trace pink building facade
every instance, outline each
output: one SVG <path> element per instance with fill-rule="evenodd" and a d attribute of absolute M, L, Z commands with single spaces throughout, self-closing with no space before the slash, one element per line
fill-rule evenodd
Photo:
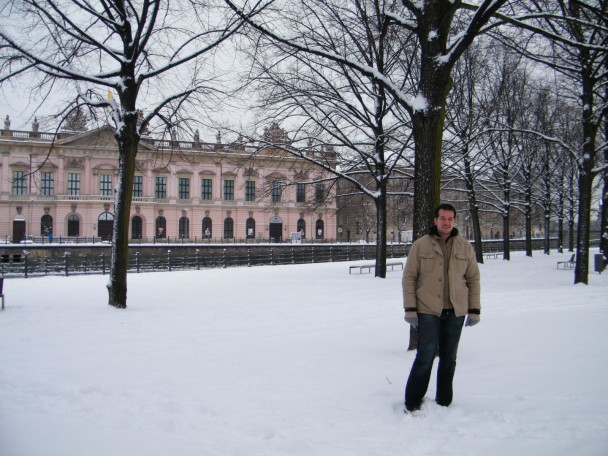
<path fill-rule="evenodd" d="M 130 235 L 133 240 L 146 242 L 171 239 L 189 242 L 204 240 L 211 242 L 285 242 L 295 233 L 301 233 L 305 241 L 326 242 L 336 238 L 336 209 L 332 186 L 322 183 L 325 176 L 322 170 L 303 159 L 294 157 L 277 150 L 248 148 L 239 144 L 206 144 L 195 141 L 157 141 L 147 138 L 141 141 L 138 153 L 131 211 Z M 15 243 L 37 237 L 94 238 L 110 240 L 112 232 L 114 197 L 118 176 L 118 155 L 112 128 L 107 126 L 96 130 L 58 134 L 14 131 L 6 128 L 0 132 L 0 239 Z"/>

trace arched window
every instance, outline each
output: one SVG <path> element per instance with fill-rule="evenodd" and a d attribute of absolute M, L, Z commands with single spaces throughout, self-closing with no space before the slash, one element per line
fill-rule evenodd
<path fill-rule="evenodd" d="M 67 235 L 71 237 L 75 237 L 79 236 L 79 217 L 73 214 L 68 217 L 67 231 Z"/>
<path fill-rule="evenodd" d="M 136 215 L 132 218 L 131 225 L 131 238 L 134 239 L 142 239 L 142 232 L 143 226 L 142 219 L 141 217 Z"/>
<path fill-rule="evenodd" d="M 234 223 L 232 218 L 231 217 L 227 217 L 224 221 L 224 239 L 233 239 L 234 235 L 233 231 Z"/>
<path fill-rule="evenodd" d="M 43 236 L 47 236 L 53 232 L 53 217 L 48 214 L 46 214 L 41 217 L 41 233 L 39 233 Z"/>
<path fill-rule="evenodd" d="M 248 218 L 246 221 L 246 239 L 254 239 L 255 237 L 255 220 L 252 218 Z"/>
<path fill-rule="evenodd" d="M 189 239 L 189 219 L 186 217 L 181 217 L 179 220 L 179 238 L 182 239 Z"/>
<path fill-rule="evenodd" d="M 318 219 L 316 223 L 316 227 L 315 231 L 316 239 L 323 239 L 324 237 L 324 224 L 323 220 L 319 219 Z"/>
<path fill-rule="evenodd" d="M 210 217 L 204 217 L 202 221 L 202 235 L 204 239 L 210 239 L 212 236 L 212 221 Z"/>
<path fill-rule="evenodd" d="M 113 214 L 107 212 L 102 212 L 98 218 L 98 235 L 102 240 L 107 241 L 112 240 L 113 234 L 114 218 Z"/>
<path fill-rule="evenodd" d="M 166 231 L 166 218 L 162 216 L 158 216 L 156 220 L 156 238 L 162 239 L 166 238 L 167 234 Z"/>
<path fill-rule="evenodd" d="M 297 222 L 297 231 L 301 234 L 301 238 L 304 239 L 305 237 L 306 225 L 306 221 L 305 223 L 304 219 L 299 219 Z"/>

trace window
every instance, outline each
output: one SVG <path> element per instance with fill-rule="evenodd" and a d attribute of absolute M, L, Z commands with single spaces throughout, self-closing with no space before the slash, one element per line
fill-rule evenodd
<path fill-rule="evenodd" d="M 110 175 L 109 175 L 104 174 L 100 175 L 100 192 L 99 192 L 101 196 L 112 196 L 112 176 Z"/>
<path fill-rule="evenodd" d="M 26 191 L 26 177 L 24 171 L 13 171 L 12 193 L 15 195 L 24 195 Z"/>
<path fill-rule="evenodd" d="M 211 218 L 207 217 L 204 217 L 202 221 L 202 234 L 203 238 L 208 239 L 210 239 L 212 235 L 212 222 Z"/>
<path fill-rule="evenodd" d="M 75 237 L 79 236 L 79 219 L 77 215 L 70 215 L 68 218 L 68 229 L 67 234 L 71 237 Z"/>
<path fill-rule="evenodd" d="M 167 178 L 165 177 L 157 176 L 155 179 L 155 198 L 160 199 L 166 199 L 167 197 Z"/>
<path fill-rule="evenodd" d="M 304 203 L 305 201 L 305 192 L 306 188 L 304 184 L 297 184 L 296 191 L 296 202 L 300 203 Z"/>
<path fill-rule="evenodd" d="M 324 235 L 324 224 L 323 220 L 319 219 L 316 223 L 316 239 L 323 239 Z"/>
<path fill-rule="evenodd" d="M 134 239 L 141 239 L 143 230 L 142 231 L 143 223 L 142 219 L 141 217 L 136 215 L 132 218 L 131 223 L 131 238 Z"/>
<path fill-rule="evenodd" d="M 234 180 L 232 180 L 226 179 L 228 180 L 224 180 L 224 200 L 234 200 Z"/>
<path fill-rule="evenodd" d="M 282 185 L 281 182 L 273 182 L 272 185 L 272 192 L 271 190 L 272 198 L 272 202 L 274 203 L 281 202 Z"/>
<path fill-rule="evenodd" d="M 156 220 L 156 238 L 162 239 L 166 238 L 167 234 L 166 233 L 166 218 L 162 216 L 158 216 Z"/>
<path fill-rule="evenodd" d="M 245 201 L 255 201 L 255 181 L 246 181 L 245 186 Z"/>
<path fill-rule="evenodd" d="M 139 198 L 143 197 L 143 176 L 137 175 L 135 177 L 134 175 L 133 186 L 133 197 L 135 198 Z"/>
<path fill-rule="evenodd" d="M 297 222 L 297 230 L 301 235 L 302 239 L 306 238 L 305 237 L 305 235 L 306 223 L 304 219 L 299 219 Z"/>
<path fill-rule="evenodd" d="M 186 217 L 181 217 L 179 220 L 179 235 L 180 239 L 189 239 L 189 219 Z"/>
<path fill-rule="evenodd" d="M 54 196 L 54 173 L 48 172 L 42 172 L 41 177 L 41 194 L 44 196 Z"/>
<path fill-rule="evenodd" d="M 324 201 L 326 192 L 325 191 L 325 185 L 323 184 L 317 184 L 315 188 L 315 201 L 316 203 L 320 203 Z"/>
<path fill-rule="evenodd" d="M 248 218 L 246 221 L 246 239 L 254 239 L 255 237 L 255 220 L 252 218 Z"/>
<path fill-rule="evenodd" d="M 188 178 L 179 178 L 178 181 L 178 198 L 181 199 L 189 199 L 190 197 L 190 179 Z"/>
<path fill-rule="evenodd" d="M 98 218 L 97 234 L 102 240 L 107 241 L 112 240 L 113 235 L 114 219 L 114 215 L 108 212 L 102 212 Z"/>
<path fill-rule="evenodd" d="M 212 179 L 202 179 L 201 182 L 201 199 L 204 200 L 211 200 L 212 198 Z"/>
<path fill-rule="evenodd" d="M 67 192 L 69 196 L 75 196 L 80 195 L 80 174 L 74 173 L 68 173 L 68 181 Z"/>
<path fill-rule="evenodd" d="M 225 219 L 224 224 L 224 239 L 231 239 L 234 237 L 233 233 L 233 229 L 234 223 L 232 218 L 229 217 Z"/>
<path fill-rule="evenodd" d="M 41 236 L 48 236 L 53 233 L 52 232 L 53 218 L 48 214 L 46 214 L 41 217 Z"/>

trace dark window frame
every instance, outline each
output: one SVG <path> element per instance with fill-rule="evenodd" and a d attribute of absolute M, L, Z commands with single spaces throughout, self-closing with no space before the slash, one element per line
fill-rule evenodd
<path fill-rule="evenodd" d="M 234 189 L 234 185 L 235 183 L 234 179 L 224 179 L 224 190 L 223 194 L 224 198 L 222 198 L 226 201 L 233 201 L 235 197 Z"/>
<path fill-rule="evenodd" d="M 165 176 L 156 176 L 155 179 L 155 199 L 166 199 L 167 197 L 167 177 Z"/>
<path fill-rule="evenodd" d="M 178 180 L 178 198 L 183 200 L 190 199 L 190 178 L 186 177 L 179 177 Z"/>

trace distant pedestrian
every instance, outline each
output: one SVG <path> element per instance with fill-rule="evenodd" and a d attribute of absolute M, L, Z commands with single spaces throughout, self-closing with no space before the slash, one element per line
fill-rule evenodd
<path fill-rule="evenodd" d="M 402 280 L 405 314 L 405 321 L 418 330 L 417 354 L 408 378 L 405 394 L 405 409 L 410 412 L 420 409 L 424 397 L 427 391 L 435 357 L 438 352 L 439 357 L 435 403 L 446 407 L 451 404 L 453 396 L 453 379 L 455 371 L 458 346 L 463 325 L 472 326 L 480 321 L 480 275 L 474 250 L 469 242 L 458 236 L 458 231 L 455 227 L 456 210 L 451 204 L 441 204 L 435 211 L 434 225 L 430 233 L 416 240 L 411 246 Z"/>

